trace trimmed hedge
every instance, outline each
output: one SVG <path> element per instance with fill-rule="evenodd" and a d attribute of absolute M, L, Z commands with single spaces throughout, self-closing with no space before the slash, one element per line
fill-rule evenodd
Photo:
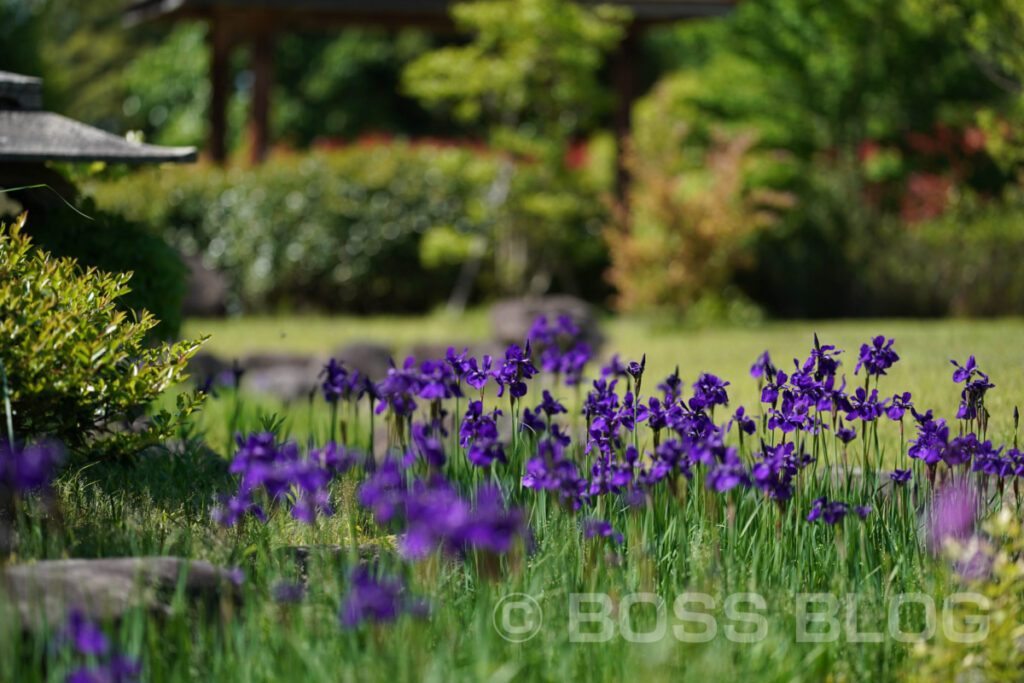
<path fill-rule="evenodd" d="M 497 225 L 530 199 L 515 192 L 530 183 L 517 181 L 504 207 L 493 206 L 493 185 L 501 162 L 497 156 L 468 147 L 397 143 L 350 146 L 334 151 L 275 157 L 255 169 L 200 167 L 148 169 L 120 179 L 97 183 L 90 189 L 101 207 L 117 211 L 146 225 L 187 254 L 198 254 L 206 265 L 226 273 L 232 283 L 233 307 L 238 310 L 311 309 L 350 312 L 421 311 L 446 301 L 456 283 L 466 254 L 483 252 L 474 291 L 476 299 L 496 293 L 493 250 Z M 556 227 L 529 233 L 535 255 L 563 260 L 573 279 L 605 286 L 600 279 L 607 255 L 602 244 L 595 252 L 591 236 L 599 232 L 593 213 L 601 211 L 596 192 L 578 195 L 574 211 Z M 529 178 L 529 165 L 518 166 L 522 179 Z"/>

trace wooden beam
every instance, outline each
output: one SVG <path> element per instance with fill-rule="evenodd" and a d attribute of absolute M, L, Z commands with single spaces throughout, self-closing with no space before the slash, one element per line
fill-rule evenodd
<path fill-rule="evenodd" d="M 253 78 L 252 103 L 250 126 L 250 159 L 252 164 L 259 164 L 265 159 L 270 145 L 270 130 L 269 113 L 274 61 L 273 52 L 273 34 L 270 28 L 262 28 L 255 33 L 252 44 L 252 70 Z"/>
<path fill-rule="evenodd" d="M 210 62 L 210 82 L 211 90 L 209 114 L 209 153 L 215 163 L 223 164 L 227 159 L 226 136 L 226 110 L 229 91 L 229 60 L 231 48 L 229 29 L 223 17 L 211 17 L 210 21 L 209 40 L 211 53 Z"/>

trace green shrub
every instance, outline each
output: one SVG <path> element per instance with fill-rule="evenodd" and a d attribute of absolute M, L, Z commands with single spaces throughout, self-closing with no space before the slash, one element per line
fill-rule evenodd
<path fill-rule="evenodd" d="M 146 425 L 127 430 L 123 426 L 136 420 L 157 396 L 183 378 L 187 362 L 201 344 L 202 340 L 150 347 L 145 338 L 157 321 L 145 310 L 134 320 L 117 306 L 117 299 L 128 293 L 129 274 L 110 274 L 91 268 L 82 271 L 73 259 L 55 257 L 35 247 L 22 229 L 24 217 L 12 227 L 0 226 L 0 358 L 7 374 L 15 431 L 20 439 L 43 435 L 59 438 L 74 450 L 100 456 L 130 453 L 171 435 L 181 420 L 199 404 L 201 395 L 179 395 L 176 412 L 156 414 Z"/>
<path fill-rule="evenodd" d="M 1024 271 L 1020 265 L 1024 260 L 1024 207 L 1019 200 L 991 203 L 975 208 L 966 207 L 954 210 L 939 218 L 909 226 L 892 224 L 883 236 L 875 255 L 866 265 L 863 289 L 875 300 L 877 309 L 885 314 L 991 316 L 1024 314 Z"/>
<path fill-rule="evenodd" d="M 445 301 L 457 282 L 466 244 L 480 237 L 485 245 L 475 293 L 478 298 L 495 294 L 494 238 L 497 227 L 510 220 L 542 222 L 536 216 L 552 207 L 527 205 L 526 199 L 540 196 L 531 180 L 537 172 L 527 164 L 519 165 L 506 203 L 498 207 L 492 195 L 500 160 L 494 155 L 462 147 L 393 143 L 355 146 L 335 151 L 276 157 L 254 169 L 202 167 L 149 169 L 118 180 L 96 183 L 91 189 L 99 205 L 145 224 L 185 253 L 199 255 L 206 264 L 227 274 L 232 284 L 235 308 L 252 311 L 297 308 L 357 312 L 384 311 L 422 311 Z M 531 230 L 531 250 L 560 265 L 551 288 L 584 291 L 599 279 L 606 252 L 595 237 L 599 227 L 597 193 L 581 184 L 568 210 L 559 205 L 559 230 Z M 431 236 L 429 244 L 420 245 L 426 234 Z"/>
<path fill-rule="evenodd" d="M 74 258 L 83 266 L 110 272 L 132 272 L 131 290 L 118 299 L 118 307 L 136 312 L 147 310 L 159 321 L 150 333 L 152 337 L 165 340 L 176 338 L 180 330 L 182 306 L 186 290 L 187 268 L 176 251 L 161 239 L 145 232 L 137 225 L 114 213 L 101 211 L 88 199 L 80 205 L 81 211 L 90 217 L 91 221 L 62 206 L 48 211 L 44 221 L 30 220 L 25 227 L 35 244 L 55 256 Z"/>

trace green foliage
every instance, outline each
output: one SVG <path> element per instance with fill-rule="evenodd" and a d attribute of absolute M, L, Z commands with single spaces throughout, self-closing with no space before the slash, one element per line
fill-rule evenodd
<path fill-rule="evenodd" d="M 20 439 L 47 434 L 92 457 L 130 453 L 170 436 L 185 417 L 200 404 L 201 395 L 179 395 L 176 410 L 156 413 L 145 427 L 128 430 L 118 425 L 136 420 L 148 404 L 183 378 L 186 365 L 203 340 L 151 347 L 146 344 L 147 334 L 157 323 L 147 311 L 134 320 L 118 308 L 116 299 L 128 293 L 129 274 L 110 274 L 91 268 L 82 271 L 73 259 L 57 258 L 34 247 L 29 237 L 22 232 L 23 219 L 11 227 L 0 227 L 0 358 L 9 378 L 15 430 Z"/>
<path fill-rule="evenodd" d="M 955 187 L 997 194 L 1013 177 L 995 167 L 989 154 L 968 150 L 960 131 L 975 124 L 977 110 L 1006 100 L 1004 92 L 981 74 L 963 40 L 963 27 L 925 15 L 918 3 L 881 0 L 776 0 L 742 3 L 721 22 L 685 25 L 659 35 L 653 46 L 661 63 L 678 65 L 636 108 L 634 140 L 639 156 L 665 159 L 671 173 L 692 173 L 723 131 L 732 138 L 752 131 L 758 137 L 744 176 L 747 190 L 766 189 L 785 192 L 793 200 L 771 228 L 753 236 L 751 257 L 733 280 L 746 294 L 775 314 L 786 316 L 828 316 L 876 314 L 894 310 L 889 304 L 903 294 L 879 297 L 879 255 L 894 237 L 896 218 L 909 222 L 907 207 L 914 179 L 925 173 Z M 665 150 L 666 122 L 684 122 L 689 132 L 684 145 Z M 900 311 L 919 314 L 940 311 L 932 304 L 911 305 L 906 297 Z M 936 193 L 924 216 L 936 215 L 946 208 L 947 197 Z M 933 277 L 902 283 L 916 291 L 926 290 Z M 908 258 L 911 245 L 904 243 L 900 258 Z"/>
<path fill-rule="evenodd" d="M 200 145 L 205 141 L 207 126 L 207 108 L 210 96 L 209 69 L 209 51 L 206 43 L 207 31 L 204 25 L 186 24 L 177 27 L 158 44 L 139 53 L 124 69 L 123 111 L 128 127 L 143 131 L 148 141 L 160 144 L 187 145 Z"/>
<path fill-rule="evenodd" d="M 399 143 L 353 147 L 330 152 L 277 157 L 254 169 L 182 168 L 149 169 L 121 179 L 97 184 L 92 189 L 99 205 L 146 225 L 185 253 L 194 254 L 231 277 L 236 309 L 273 311 L 291 307 L 354 312 L 423 310 L 446 301 L 456 281 L 467 243 L 476 242 L 471 254 L 482 259 L 482 271 L 477 282 L 477 295 L 493 295 L 493 232 L 499 216 L 488 198 L 498 173 L 499 161 L 492 155 L 464 148 Z M 568 208 L 535 207 L 536 212 L 560 210 L 563 228 L 540 243 L 548 263 L 557 263 L 565 273 L 556 271 L 554 287 L 590 293 L 599 292 L 605 252 L 599 241 L 588 249 L 575 247 L 600 224 L 591 217 L 600 207 L 592 190 Z M 525 163 L 516 178 L 524 183 L 536 177 Z M 447 234 L 459 239 L 437 240 Z M 425 234 L 431 241 L 420 247 Z"/>
<path fill-rule="evenodd" d="M 98 210 L 93 201 L 86 199 L 78 208 L 93 220 L 88 220 L 65 206 L 50 209 L 43 219 L 27 222 L 26 229 L 36 245 L 57 257 L 71 257 L 83 266 L 109 272 L 132 272 L 131 289 L 116 300 L 121 309 L 137 312 L 149 311 L 158 322 L 150 332 L 150 336 L 161 339 L 177 338 L 181 323 L 182 306 L 186 290 L 187 268 L 176 251 L 162 239 L 147 233 L 138 225 L 115 213 Z"/>
<path fill-rule="evenodd" d="M 399 93 L 400 74 L 405 65 L 431 48 L 433 42 L 429 35 L 417 30 L 405 30 L 394 33 L 352 26 L 335 35 L 282 35 L 277 45 L 275 64 L 275 90 L 271 117 L 277 139 L 304 147 L 319 138 L 353 138 L 369 130 L 411 134 L 442 131 L 446 129 L 413 100 Z"/>
<path fill-rule="evenodd" d="M 627 208 L 621 207 L 607 233 L 612 263 L 608 276 L 617 287 L 619 309 L 634 312 L 684 312 L 711 293 L 720 293 L 731 283 L 733 271 L 749 258 L 749 237 L 771 219 L 761 206 L 768 198 L 748 195 L 745 186 L 745 170 L 753 140 L 749 135 L 721 141 L 692 168 L 680 170 L 680 159 L 691 154 L 684 146 L 685 126 L 667 121 L 661 129 L 662 152 L 632 153 L 629 158 L 631 177 Z M 777 204 L 785 198 L 774 197 Z"/>
<path fill-rule="evenodd" d="M 354 311 L 423 309 L 443 299 L 455 278 L 451 268 L 429 271 L 420 267 L 419 242 L 423 233 L 438 226 L 448 226 L 464 235 L 484 230 L 481 190 L 493 170 L 493 161 L 462 150 L 417 149 L 396 145 L 273 159 L 258 168 L 247 170 L 208 167 L 146 171 L 94 188 L 99 203 L 145 223 L 186 252 L 200 255 L 206 264 L 230 275 L 236 307 L 252 310 L 273 310 L 287 306 Z"/>
<path fill-rule="evenodd" d="M 921 642 L 914 649 L 914 666 L 909 680 L 918 682 L 953 681 L 974 681 L 1009 682 L 1019 680 L 1024 663 L 1024 653 L 1019 646 L 1024 630 L 1021 624 L 1024 601 L 1024 529 L 1021 522 L 1019 508 L 1008 504 L 984 524 L 985 538 L 975 536 L 965 542 L 948 541 L 946 550 L 952 559 L 981 566 L 991 563 L 991 573 L 983 577 L 966 580 L 966 588 L 971 591 L 969 603 L 958 605 L 951 617 L 959 634 L 977 633 L 979 613 L 985 617 L 984 638 L 938 639 L 930 643 Z"/>
<path fill-rule="evenodd" d="M 889 225 L 865 264 L 864 285 L 875 304 L 875 310 L 890 314 L 983 316 L 1024 314 L 1024 274 L 1019 267 L 1024 257 L 1024 226 L 1021 222 L 1021 199 L 1008 198 L 1005 202 L 957 208 L 939 218 L 910 226 Z"/>

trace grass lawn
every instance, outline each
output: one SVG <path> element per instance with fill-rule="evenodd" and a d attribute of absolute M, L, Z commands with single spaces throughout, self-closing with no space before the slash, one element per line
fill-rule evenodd
<path fill-rule="evenodd" d="M 196 611 L 178 594 L 169 615 L 157 618 L 134 611 L 119 623 L 102 624 L 118 650 L 141 661 L 145 681 L 299 681 L 724 680 L 779 681 L 942 680 L 981 680 L 1004 660 L 1010 681 L 1021 663 L 1014 627 L 1024 591 L 1019 578 L 985 579 L 971 586 L 1011 619 L 993 624 L 989 638 L 965 645 L 947 636 L 964 615 L 944 606 L 965 586 L 930 543 L 932 488 L 924 464 L 914 460 L 912 483 L 892 489 L 886 469 L 897 463 L 898 425 L 884 418 L 845 448 L 829 435 L 785 435 L 765 429 L 741 443 L 734 428 L 722 442 L 695 417 L 692 444 L 662 479 L 652 475 L 653 460 L 643 458 L 627 483 L 596 491 L 576 509 L 566 488 L 545 491 L 523 486 L 523 474 L 539 447 L 534 437 L 500 433 L 508 463 L 474 466 L 453 435 L 438 437 L 445 464 L 428 465 L 424 450 L 388 485 L 388 466 L 357 464 L 323 485 L 332 508 L 307 525 L 291 513 L 299 487 L 275 501 L 259 486 L 252 497 L 268 515 L 265 524 L 250 514 L 233 526 L 220 526 L 211 518 L 218 495 L 238 492 L 240 481 L 223 467 L 229 432 L 273 429 L 298 441 L 300 450 L 323 444 L 331 412 L 318 396 L 314 410 L 223 392 L 180 436 L 183 453 L 68 468 L 56 482 L 57 515 L 31 496 L 18 514 L 13 560 L 172 554 L 243 569 L 244 605 L 213 616 Z M 747 373 L 753 360 L 767 348 L 775 360 L 807 357 L 815 330 L 823 341 L 845 349 L 842 371 L 852 372 L 860 344 L 877 333 L 893 337 L 902 359 L 880 383 L 883 395 L 905 390 L 952 423 L 959 393 L 949 360 L 975 355 L 996 386 L 985 399 L 993 415 L 990 437 L 1012 438 L 1011 410 L 1024 389 L 1024 321 L 860 321 L 767 324 L 749 329 L 680 330 L 616 318 L 606 321 L 608 347 L 630 360 L 648 354 L 645 395 L 678 363 L 688 386 L 704 370 L 731 380 L 729 408 L 712 414 L 720 426 L 739 403 L 758 413 L 756 385 Z M 485 340 L 487 316 L 475 311 L 464 318 L 259 318 L 190 321 L 185 334 L 211 334 L 208 350 L 226 357 L 271 351 L 324 354 L 351 340 L 380 340 L 402 350 L 414 344 Z M 47 633 L 16 637 L 0 603 L 0 681 L 61 680 L 75 666 L 99 661 L 72 655 Z M 774 498 L 753 484 L 731 486 L 728 446 L 752 478 L 762 438 L 770 448 L 792 444 L 814 459 L 776 472 L 789 491 Z M 989 532 L 984 555 L 1011 548 L 997 566 L 1020 568 L 1019 521 Z M 558 461 L 595 483 L 599 450 L 577 440 L 545 468 Z M 964 529 L 973 531 L 1005 502 L 1008 516 L 1021 513 L 1010 487 L 1003 496 L 970 504 Z M 390 581 L 370 590 L 352 575 L 358 546 L 377 549 L 371 572 Z M 652 446 L 653 433 L 645 425 L 612 447 L 614 462 L 627 469 L 626 443 Z M 809 521 L 823 496 L 852 506 L 836 519 Z M 366 445 L 366 403 L 347 435 L 350 446 Z M 319 546 L 303 569 L 288 553 L 289 546 Z M 281 582 L 305 584 L 301 601 L 280 600 Z M 534 405 L 550 378 L 533 378 L 524 405 Z M 939 478 L 985 483 L 978 475 L 950 467 Z M 372 616 L 353 628 L 342 623 L 360 604 Z M 485 483 L 500 487 L 503 505 L 489 509 Z M 867 465 L 862 478 L 838 475 L 845 463 Z M 806 596 L 834 601 L 807 611 Z M 389 522 L 382 516 L 392 502 L 401 513 Z M 275 450 L 274 467 L 294 462 Z M 423 400 L 415 422 L 424 422 L 428 402 Z M 488 546 L 492 533 L 512 541 Z M 917 645 L 900 634 L 921 633 Z M 610 523 L 591 529 L 591 518 Z M 204 440 L 217 452 L 204 455 Z"/>

